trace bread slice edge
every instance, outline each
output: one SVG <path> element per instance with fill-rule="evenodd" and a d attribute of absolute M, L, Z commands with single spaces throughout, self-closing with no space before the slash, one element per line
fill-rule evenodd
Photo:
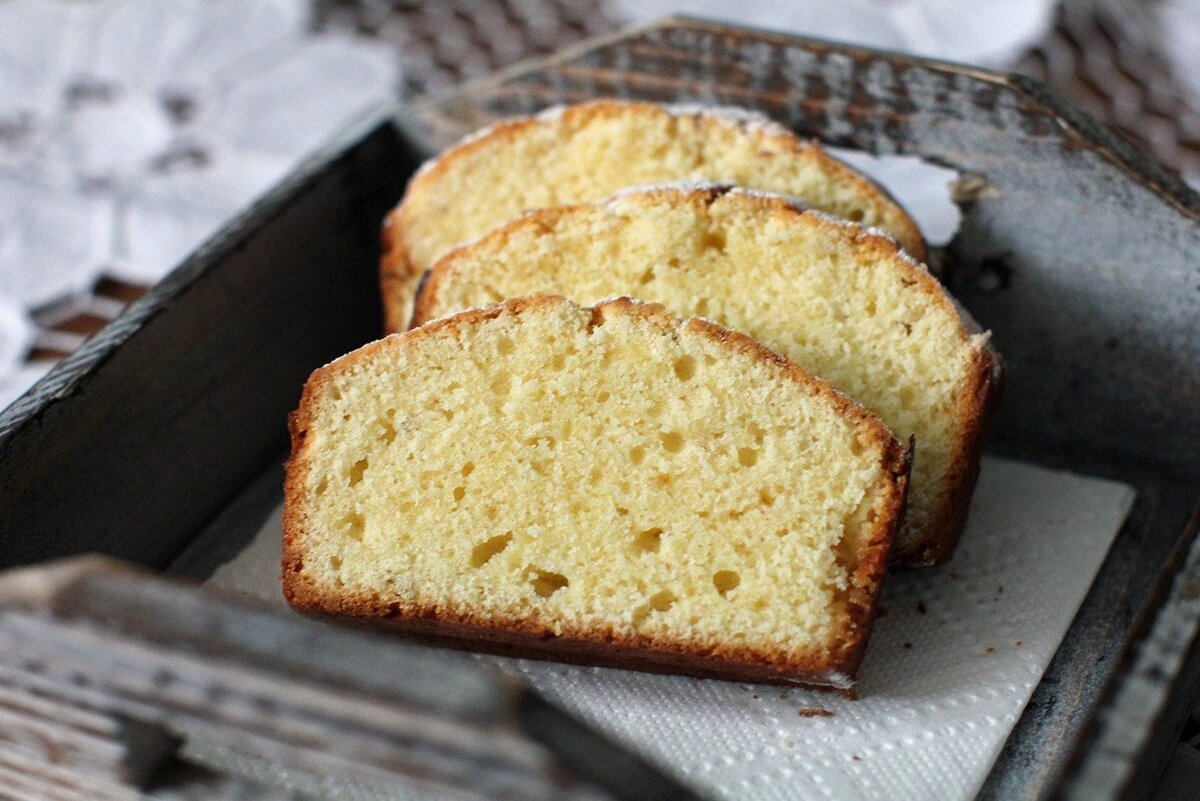
<path fill-rule="evenodd" d="M 468 609 L 399 604 L 369 592 L 349 594 L 305 580 L 303 539 L 308 532 L 305 490 L 310 459 L 305 443 L 316 399 L 336 371 L 380 348 L 403 347 L 414 341 L 505 314 L 521 314 L 543 305 L 570 302 L 555 296 L 532 296 L 459 313 L 401 335 L 394 335 L 367 345 L 315 371 L 306 384 L 298 408 L 288 417 L 292 451 L 286 466 L 282 569 L 284 596 L 297 611 L 341 621 L 378 624 L 432 643 L 479 651 L 656 672 L 683 673 L 696 676 L 833 689 L 850 695 L 876 613 L 892 541 L 903 515 L 911 456 L 878 418 L 799 365 L 775 353 L 748 337 L 704 320 L 675 321 L 659 306 L 621 297 L 590 308 L 592 315 L 635 314 L 665 329 L 690 329 L 764 362 L 775 364 L 792 380 L 813 389 L 870 432 L 881 452 L 881 468 L 888 482 L 875 506 L 875 524 L 860 539 L 847 602 L 846 638 L 835 646 L 824 663 L 810 654 L 795 655 L 748 648 L 714 649 L 683 640 L 675 641 L 602 629 L 556 631 L 528 620 L 485 620 Z"/>
<path fill-rule="evenodd" d="M 507 118 L 468 135 L 456 144 L 424 163 L 412 177 L 399 204 L 387 216 L 383 224 L 380 266 L 380 283 L 384 308 L 385 332 L 392 333 L 407 330 L 417 286 L 426 270 L 414 263 L 406 243 L 405 228 L 406 201 L 448 169 L 453 160 L 499 141 L 513 139 L 522 131 L 560 117 L 633 113 L 705 116 L 732 121 L 743 127 L 752 126 L 794 151 L 814 152 L 827 171 L 860 188 L 864 195 L 874 195 L 887 206 L 897 239 L 919 262 L 927 259 L 927 245 L 915 221 L 885 188 L 861 172 L 830 154 L 815 140 L 805 140 L 766 116 L 748 109 L 660 104 L 645 102 L 599 99 L 565 107 L 553 107 L 533 116 Z"/>
<path fill-rule="evenodd" d="M 926 268 L 885 232 L 850 222 L 804 206 L 791 197 L 723 184 L 684 186 L 670 184 L 622 191 L 609 198 L 592 203 L 566 205 L 536 210 L 498 227 L 479 239 L 447 252 L 424 277 L 414 302 L 410 325 L 415 327 L 431 322 L 434 305 L 441 283 L 458 259 L 467 257 L 496 238 L 506 239 L 526 229 L 551 229 L 564 218 L 616 202 L 650 202 L 667 195 L 708 203 L 728 193 L 741 194 L 770 214 L 816 217 L 838 227 L 853 238 L 854 245 L 866 254 L 873 250 L 883 258 L 895 258 L 916 284 L 957 317 L 972 350 L 972 369 L 957 394 L 956 417 L 962 421 L 963 434 L 944 479 L 947 488 L 918 537 L 902 531 L 893 548 L 893 562 L 905 566 L 918 567 L 942 564 L 951 558 L 964 531 L 992 419 L 1000 399 L 1004 371 L 1001 356 L 974 318 L 961 306 Z"/>

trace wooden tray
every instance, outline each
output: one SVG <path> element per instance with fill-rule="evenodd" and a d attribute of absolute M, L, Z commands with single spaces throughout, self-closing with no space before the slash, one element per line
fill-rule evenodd
<path fill-rule="evenodd" d="M 132 797 L 144 783 L 225 791 L 237 784 L 181 766 L 172 755 L 181 738 L 202 737 L 303 772 L 386 788 L 410 781 L 466 797 L 593 797 L 595 785 L 617 798 L 687 798 L 688 791 L 526 691 L 462 661 L 442 665 L 390 639 L 294 620 L 153 574 L 169 571 L 195 578 L 237 551 L 278 498 L 278 466 L 286 446 L 284 421 L 309 370 L 377 335 L 381 328 L 376 280 L 379 222 L 423 154 L 496 117 L 601 95 L 756 107 L 807 136 L 877 152 L 914 154 L 958 170 L 963 226 L 940 258 L 945 282 L 995 336 L 1011 369 L 991 448 L 997 453 L 1134 483 L 1139 499 L 1075 621 L 983 789 L 983 797 L 1132 798 L 1147 794 L 1170 754 L 1200 678 L 1200 551 L 1195 510 L 1200 484 L 1200 197 L 1031 79 L 688 20 L 670 22 L 593 41 L 544 62 L 527 63 L 441 101 L 405 110 L 397 125 L 368 119 L 227 228 L 0 417 L 0 567 L 12 568 L 94 551 L 140 565 L 141 571 L 94 559 L 12 570 L 0 580 L 0 784 L 19 797 Z"/>

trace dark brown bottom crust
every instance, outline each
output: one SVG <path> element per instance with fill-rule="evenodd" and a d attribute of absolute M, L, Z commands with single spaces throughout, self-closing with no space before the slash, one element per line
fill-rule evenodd
<path fill-rule="evenodd" d="M 707 679 L 778 685 L 834 692 L 850 699 L 858 698 L 854 686 L 836 686 L 832 676 L 792 671 L 784 673 L 764 665 L 728 659 L 647 649 L 623 644 L 575 639 L 568 636 L 541 635 L 481 627 L 429 618 L 397 617 L 365 617 L 326 612 L 320 609 L 295 606 L 298 611 L 310 616 L 334 622 L 392 630 L 415 642 L 446 648 L 505 656 L 629 670 L 649 673 L 683 675 Z"/>

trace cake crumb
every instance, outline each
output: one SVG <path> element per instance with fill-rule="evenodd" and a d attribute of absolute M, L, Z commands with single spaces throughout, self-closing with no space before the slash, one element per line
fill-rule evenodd
<path fill-rule="evenodd" d="M 789 698 L 791 694 L 787 691 L 785 691 L 780 693 L 779 698 L 781 700 L 785 700 Z"/>
<path fill-rule="evenodd" d="M 799 709 L 799 715 L 802 717 L 832 717 L 835 713 L 832 711 L 824 708 L 816 707 L 808 707 Z"/>
<path fill-rule="evenodd" d="M 884 619 L 887 615 L 887 611 L 886 607 L 880 604 L 877 611 L 877 619 Z"/>
<path fill-rule="evenodd" d="M 927 613 L 927 608 L 926 604 L 923 599 L 919 599 L 917 603 L 917 609 L 918 613 L 923 615 Z"/>
<path fill-rule="evenodd" d="M 861 761 L 861 757 L 857 755 L 852 755 L 852 760 L 857 761 Z"/>
<path fill-rule="evenodd" d="M 910 642 L 903 642 L 903 647 L 910 650 L 913 648 L 913 644 Z"/>
<path fill-rule="evenodd" d="M 994 647 L 988 647 L 985 649 L 986 653 L 990 654 L 994 653 L 995 649 Z"/>
<path fill-rule="evenodd" d="M 960 578 L 959 574 L 952 570 L 947 572 L 950 579 L 956 580 Z"/>
<path fill-rule="evenodd" d="M 1017 640 L 1015 643 L 1016 647 L 1021 647 L 1023 642 L 1022 640 Z"/>

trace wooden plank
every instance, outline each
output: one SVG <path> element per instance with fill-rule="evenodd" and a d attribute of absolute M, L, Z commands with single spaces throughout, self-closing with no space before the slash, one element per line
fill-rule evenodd
<path fill-rule="evenodd" d="M 43 762 L 35 762 L 20 756 L 14 757 L 0 750 L 0 788 L 14 797 L 45 801 L 49 799 L 68 801 L 78 801 L 85 798 L 94 801 L 138 801 L 142 795 L 135 786 L 118 784 L 75 769 L 61 767 Z"/>
<path fill-rule="evenodd" d="M 157 767 L 143 739 L 133 743 L 131 735 L 161 733 L 160 741 L 190 738 L 215 742 L 304 777 L 349 781 L 383 791 L 399 781 L 446 788 L 461 794 L 500 799 L 599 798 L 590 781 L 628 799 L 694 798 L 685 788 L 493 670 L 460 654 L 429 652 L 377 634 L 334 627 L 272 610 L 252 601 L 148 576 L 96 556 L 61 564 L 0 574 L 0 674 L 8 686 L 33 700 L 6 709 L 33 746 L 8 749 L 30 763 L 29 774 L 55 781 L 65 778 L 135 786 Z M 64 705 L 86 710 L 74 719 L 58 721 L 46 716 Z M 113 758 L 112 741 L 124 745 Z"/>

